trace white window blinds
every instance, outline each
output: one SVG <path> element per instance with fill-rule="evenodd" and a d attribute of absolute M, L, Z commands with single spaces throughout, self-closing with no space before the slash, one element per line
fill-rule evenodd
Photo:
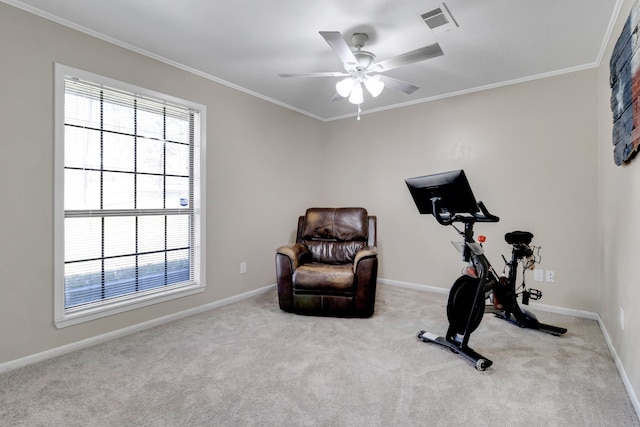
<path fill-rule="evenodd" d="M 185 287 L 198 286 L 199 246 L 199 219 L 194 207 L 199 204 L 197 186 L 194 179 L 197 162 L 196 123 L 199 117 L 198 112 L 188 107 L 132 92 L 125 91 L 67 74 L 64 79 L 64 202 L 64 312 L 68 314 L 105 305 L 157 295 Z"/>

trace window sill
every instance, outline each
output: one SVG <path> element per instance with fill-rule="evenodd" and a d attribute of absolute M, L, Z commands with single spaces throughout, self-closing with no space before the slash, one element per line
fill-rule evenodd
<path fill-rule="evenodd" d="M 149 292 L 115 299 L 105 302 L 69 309 L 60 314 L 56 313 L 54 324 L 59 329 L 105 317 L 151 305 L 160 303 L 183 297 L 200 293 L 204 291 L 205 285 L 201 284 L 195 284 L 188 286 L 180 286 L 172 289 L 154 290 Z"/>

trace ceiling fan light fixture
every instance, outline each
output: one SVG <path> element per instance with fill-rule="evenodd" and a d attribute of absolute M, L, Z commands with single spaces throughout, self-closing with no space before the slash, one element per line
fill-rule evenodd
<path fill-rule="evenodd" d="M 336 31 L 319 31 L 321 35 L 341 61 L 345 72 L 295 73 L 278 74 L 282 77 L 343 77 L 340 81 L 335 83 L 336 93 L 330 101 L 348 99 L 350 103 L 357 105 L 359 116 L 364 98 L 363 84 L 372 97 L 377 97 L 386 87 L 409 95 L 420 88 L 412 84 L 383 75 L 367 75 L 385 72 L 390 70 L 443 55 L 443 52 L 438 43 L 431 44 L 402 54 L 391 57 L 379 62 L 373 53 L 362 50 L 369 36 L 364 33 L 353 33 L 352 40 L 355 50 L 350 47 L 340 32 Z M 430 26 L 439 25 L 441 16 L 445 9 L 447 14 L 446 4 L 442 3 L 442 7 L 422 14 L 421 18 Z M 434 23 L 431 18 L 436 18 Z"/>
<path fill-rule="evenodd" d="M 381 93 L 384 88 L 384 82 L 380 80 L 378 76 L 374 76 L 374 77 L 367 78 L 364 83 L 366 88 L 373 97 L 377 97 Z"/>
<path fill-rule="evenodd" d="M 340 96 L 344 98 L 348 97 L 352 90 L 354 86 L 355 82 L 351 77 L 348 77 L 336 83 L 336 91 Z"/>
<path fill-rule="evenodd" d="M 358 83 L 354 85 L 348 100 L 353 104 L 361 104 L 363 101 L 363 91 L 362 86 L 358 81 Z"/>

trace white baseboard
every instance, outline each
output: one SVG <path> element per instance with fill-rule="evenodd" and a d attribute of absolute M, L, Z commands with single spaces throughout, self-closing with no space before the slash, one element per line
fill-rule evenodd
<path fill-rule="evenodd" d="M 604 324 L 599 315 L 597 320 L 606 342 L 608 348 L 614 360 L 619 373 L 630 398 L 636 412 L 636 413 L 640 419 L 640 403 L 634 389 L 621 361 L 617 354 L 617 353 Z"/>
<path fill-rule="evenodd" d="M 568 315 L 581 318 L 585 318 L 593 320 L 598 320 L 599 316 L 597 313 L 586 311 L 554 306 L 532 302 L 529 305 L 530 307 L 540 311 L 550 312 L 560 314 Z M 380 278 L 376 281 L 382 284 L 406 288 L 434 292 L 442 294 L 448 294 L 450 289 L 446 288 L 436 287 L 387 279 Z"/>
<path fill-rule="evenodd" d="M 31 355 L 18 359 L 0 364 L 0 374 L 4 373 L 66 354 L 115 339 L 170 322 L 220 307 L 275 289 L 276 285 L 272 284 L 261 288 L 200 306 L 165 316 L 145 322 L 86 339 Z"/>
<path fill-rule="evenodd" d="M 448 294 L 449 289 L 445 288 L 429 286 L 421 284 L 410 283 L 387 279 L 379 278 L 378 277 L 377 282 L 382 284 L 411 289 L 420 290 L 438 293 L 443 294 Z"/>
<path fill-rule="evenodd" d="M 596 313 L 587 311 L 554 306 L 539 303 L 535 302 L 530 302 L 529 306 L 537 310 L 542 311 L 573 316 L 576 317 L 589 319 L 594 320 L 598 320 L 600 316 Z"/>

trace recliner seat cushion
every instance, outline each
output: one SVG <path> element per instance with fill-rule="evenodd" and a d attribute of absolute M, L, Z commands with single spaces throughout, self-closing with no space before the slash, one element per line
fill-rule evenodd
<path fill-rule="evenodd" d="M 317 263 L 310 263 L 301 266 L 294 271 L 293 278 L 293 284 L 294 290 L 310 290 L 323 291 L 346 292 L 352 290 L 354 283 L 353 265 L 349 264 L 339 265 L 329 265 Z"/>

